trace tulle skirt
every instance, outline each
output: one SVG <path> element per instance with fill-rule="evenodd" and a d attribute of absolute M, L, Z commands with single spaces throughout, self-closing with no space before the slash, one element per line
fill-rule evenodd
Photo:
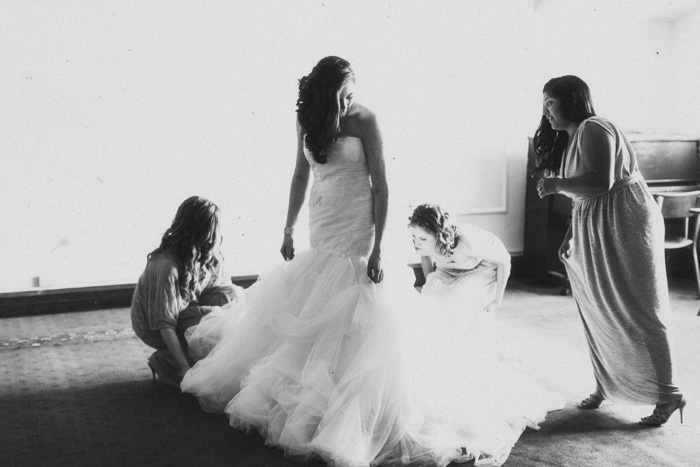
<path fill-rule="evenodd" d="M 445 293 L 419 294 L 409 283 L 395 284 L 390 280 L 378 285 L 367 279 L 365 258 L 312 249 L 265 275 L 246 291 L 245 299 L 206 316 L 189 337 L 189 345 L 203 357 L 185 376 L 181 388 L 197 396 L 204 410 L 226 413 L 233 428 L 258 431 L 270 444 L 282 448 L 287 456 L 304 460 L 314 456 L 339 466 L 400 465 L 439 465 L 477 459 L 476 465 L 502 465 L 525 427 L 537 428 L 547 411 L 563 407 L 561 398 L 537 386 L 531 379 L 499 364 L 490 344 L 492 337 L 490 319 L 481 309 L 483 297 L 467 302 L 445 299 Z M 473 288 L 474 293 L 490 293 L 474 285 L 489 281 L 457 281 L 449 287 Z"/>

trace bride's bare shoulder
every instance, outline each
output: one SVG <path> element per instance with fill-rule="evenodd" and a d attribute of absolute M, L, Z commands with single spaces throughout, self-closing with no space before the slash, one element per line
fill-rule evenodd
<path fill-rule="evenodd" d="M 344 118 L 344 125 L 348 134 L 361 137 L 370 132 L 377 132 L 378 130 L 377 118 L 375 113 L 368 108 L 360 104 L 354 103 Z"/>

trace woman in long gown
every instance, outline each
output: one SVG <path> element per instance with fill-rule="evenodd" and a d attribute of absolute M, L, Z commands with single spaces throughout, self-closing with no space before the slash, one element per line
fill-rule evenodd
<path fill-rule="evenodd" d="M 347 61 L 327 56 L 299 83 L 297 163 L 291 189 L 287 225 L 281 252 L 288 262 L 268 273 L 248 289 L 243 300 L 207 316 L 188 339 L 206 357 L 187 372 L 180 388 L 196 396 L 205 410 L 226 413 L 232 426 L 247 431 L 255 428 L 270 444 L 282 448 L 287 456 L 305 460 L 317 456 L 336 466 L 403 465 L 440 465 L 477 458 L 480 465 L 500 465 L 526 425 L 533 426 L 544 418 L 546 408 L 539 398 L 521 404 L 499 406 L 487 392 L 497 382 L 482 380 L 477 368 L 466 366 L 480 349 L 459 349 L 450 355 L 459 374 L 426 373 L 424 369 L 435 366 L 434 349 L 449 345 L 438 336 L 412 327 L 410 317 L 419 315 L 399 303 L 388 300 L 380 260 L 380 247 L 387 205 L 381 138 L 374 115 L 368 109 L 352 101 L 354 77 Z M 293 227 L 304 198 L 310 171 L 314 171 L 310 200 L 310 250 L 294 254 Z M 402 300 L 413 302 L 417 293 L 406 283 Z M 417 338 L 428 347 L 412 347 L 411 334 Z M 460 384 L 470 388 L 466 397 Z"/>
<path fill-rule="evenodd" d="M 595 115 L 588 86 L 578 77 L 569 75 L 550 80 L 543 88 L 543 117 L 534 138 L 535 151 L 540 159 L 539 169 L 553 176 L 543 178 L 537 183 L 540 196 L 561 193 L 574 199 L 571 225 L 559 252 L 567 272 L 583 323 L 596 380 L 596 390 L 579 404 L 580 409 L 597 409 L 604 400 L 625 404 L 657 405 L 651 416 L 643 417 L 639 423 L 657 427 L 665 423 L 676 409 L 680 409 L 681 419 L 685 401 L 675 381 L 669 331 L 670 306 L 664 255 L 664 220 L 640 172 L 632 147 L 618 127 L 611 122 Z"/>

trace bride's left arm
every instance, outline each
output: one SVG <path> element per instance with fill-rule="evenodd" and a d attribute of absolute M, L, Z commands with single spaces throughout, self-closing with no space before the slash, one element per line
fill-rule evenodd
<path fill-rule="evenodd" d="M 388 190 L 383 153 L 383 143 L 376 116 L 363 106 L 358 113 L 356 120 L 357 124 L 356 131 L 363 142 L 368 164 L 372 186 L 375 233 L 374 246 L 368 261 L 368 276 L 375 282 L 381 282 L 383 274 L 381 267 L 381 244 L 386 221 L 388 206 Z"/>

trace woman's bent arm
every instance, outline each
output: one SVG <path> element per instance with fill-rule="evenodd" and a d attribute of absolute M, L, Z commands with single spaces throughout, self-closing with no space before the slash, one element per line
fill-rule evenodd
<path fill-rule="evenodd" d="M 545 194 L 561 193 L 570 197 L 583 196 L 595 196 L 606 192 L 612 187 L 615 181 L 614 167 L 615 153 L 615 142 L 613 137 L 609 132 L 599 125 L 594 123 L 588 123 L 583 130 L 581 142 L 581 159 L 588 172 L 578 177 L 555 179 L 543 179 L 545 186 Z"/>

